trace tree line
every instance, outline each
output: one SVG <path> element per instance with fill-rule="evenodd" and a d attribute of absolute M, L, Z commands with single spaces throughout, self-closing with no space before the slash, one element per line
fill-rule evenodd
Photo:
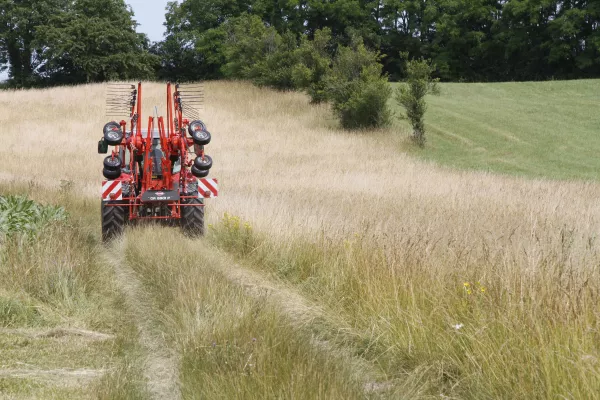
<path fill-rule="evenodd" d="M 488 81 L 566 79 L 600 76 L 600 0 L 209 0 L 186 0 L 169 3 L 166 12 L 166 35 L 163 41 L 151 44 L 145 35 L 137 33 L 133 14 L 123 0 L 0 0 L 0 65 L 8 69 L 13 86 L 74 83 L 137 78 L 184 81 L 228 77 L 246 77 L 260 80 L 256 71 L 247 71 L 248 63 L 263 62 L 261 68 L 271 69 L 297 60 L 286 57 L 316 39 L 323 41 L 319 51 L 334 55 L 341 49 L 355 46 L 360 41 L 377 56 L 385 74 L 392 80 L 404 79 L 406 72 L 402 52 L 414 59 L 430 59 L 436 67 L 433 73 L 444 81 Z M 294 75 L 279 76 L 279 87 L 294 86 L 292 79 L 300 80 L 306 78 L 298 68 Z M 328 40 L 317 37 L 324 32 Z M 264 40 L 251 42 L 261 35 Z"/>
<path fill-rule="evenodd" d="M 406 72 L 400 52 L 408 52 L 410 58 L 431 59 L 436 66 L 436 75 L 444 81 L 488 81 L 566 79 L 600 76 L 600 0 L 569 0 L 565 1 L 545 0 L 185 0 L 181 3 L 170 3 L 167 12 L 167 36 L 163 42 L 155 45 L 154 50 L 163 60 L 159 75 L 166 79 L 186 72 L 192 78 L 220 78 L 227 72 L 222 68 L 226 63 L 222 45 L 228 38 L 224 36 L 221 27 L 233 18 L 246 14 L 255 15 L 267 26 L 290 41 L 301 41 L 302 37 L 313 38 L 318 31 L 328 28 L 333 36 L 333 46 L 350 44 L 355 37 L 361 37 L 367 47 L 381 52 L 384 71 L 394 80 L 402 79 Z"/>

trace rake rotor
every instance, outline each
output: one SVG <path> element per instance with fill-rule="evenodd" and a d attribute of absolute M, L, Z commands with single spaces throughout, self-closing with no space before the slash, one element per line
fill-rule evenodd
<path fill-rule="evenodd" d="M 194 120 L 200 119 L 200 112 L 203 108 L 204 98 L 204 85 L 195 83 L 197 84 L 176 84 L 176 106 L 183 114 L 187 118 Z"/>
<path fill-rule="evenodd" d="M 137 99 L 137 91 L 135 85 L 118 83 L 111 83 L 107 85 L 106 96 L 106 117 L 119 117 L 128 116 L 130 119 L 133 115 Z"/>

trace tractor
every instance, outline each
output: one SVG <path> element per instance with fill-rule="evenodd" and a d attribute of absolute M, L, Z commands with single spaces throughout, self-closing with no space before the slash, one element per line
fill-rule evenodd
<path fill-rule="evenodd" d="M 104 159 L 101 209 L 102 239 L 107 242 L 122 234 L 126 225 L 149 220 L 159 221 L 170 226 L 180 226 L 185 235 L 194 237 L 204 235 L 204 215 L 205 199 L 218 197 L 218 181 L 207 177 L 212 166 L 212 158 L 205 153 L 205 146 L 211 142 L 211 135 L 200 118 L 195 107 L 202 99 L 201 87 L 193 85 L 182 85 L 167 83 L 166 119 L 159 115 L 156 106 L 154 116 L 149 116 L 146 130 L 142 126 L 142 83 L 135 85 L 113 84 L 108 86 L 110 94 L 107 98 L 107 111 L 114 114 L 120 112 L 128 116 L 129 121 L 111 121 L 104 125 L 102 138 L 98 143 L 98 154 L 108 154 L 109 145 L 113 149 Z"/>

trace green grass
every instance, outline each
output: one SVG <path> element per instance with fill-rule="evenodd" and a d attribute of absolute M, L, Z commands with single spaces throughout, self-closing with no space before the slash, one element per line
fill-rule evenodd
<path fill-rule="evenodd" d="M 446 83 L 441 85 L 441 96 L 427 96 L 429 107 L 426 115 L 427 141 L 425 150 L 413 149 L 414 153 L 425 159 L 458 168 L 482 170 L 533 177 L 545 177 L 559 179 L 597 179 L 600 168 L 600 158 L 597 153 L 600 148 L 600 80 L 505 83 Z M 408 122 L 402 122 L 403 127 L 409 130 Z M 400 111 L 394 99 L 394 109 Z"/>

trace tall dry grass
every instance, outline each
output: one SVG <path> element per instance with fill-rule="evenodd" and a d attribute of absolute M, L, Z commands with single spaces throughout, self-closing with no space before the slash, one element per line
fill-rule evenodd
<path fill-rule="evenodd" d="M 600 187 L 597 183 L 520 179 L 484 173 L 455 171 L 416 161 L 402 154 L 402 133 L 385 131 L 367 134 L 338 131 L 326 107 L 309 106 L 304 94 L 276 93 L 242 83 L 207 83 L 207 102 L 203 113 L 214 140 L 206 149 L 216 162 L 211 175 L 221 180 L 221 197 L 208 203 L 208 221 L 215 226 L 214 239 L 253 264 L 297 285 L 307 295 L 339 313 L 355 331 L 355 338 L 344 343 L 377 365 L 396 383 L 413 382 L 420 396 L 451 396 L 463 398 L 594 398 L 600 391 L 600 376 L 598 316 L 600 282 L 597 232 L 600 227 Z M 53 186 L 61 179 L 73 180 L 77 191 L 96 200 L 101 176 L 101 156 L 92 156 L 103 124 L 102 85 L 0 94 L 0 122 L 3 127 L 2 178 L 34 181 Z M 146 105 L 163 104 L 163 85 L 146 85 Z M 250 223 L 252 232 L 228 226 L 219 218 L 226 211 Z M 20 110 L 36 110 L 19 120 Z M 245 236 L 252 235 L 250 251 Z"/>

